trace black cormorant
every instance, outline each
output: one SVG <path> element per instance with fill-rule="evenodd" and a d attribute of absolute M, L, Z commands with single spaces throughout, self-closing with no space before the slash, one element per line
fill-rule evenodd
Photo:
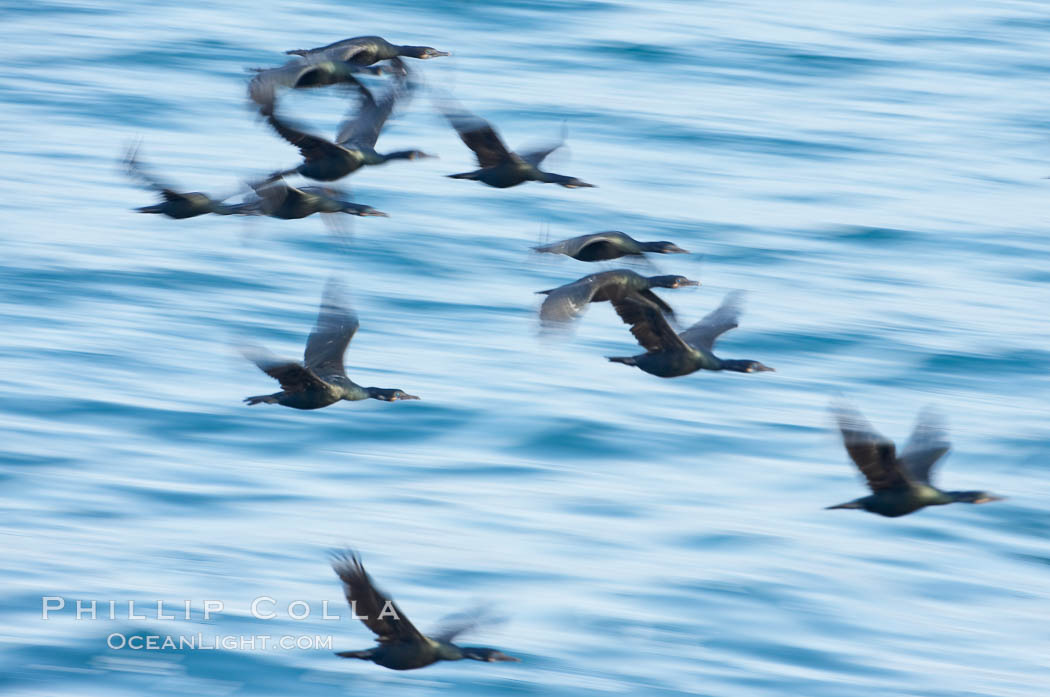
<path fill-rule="evenodd" d="M 389 217 L 386 213 L 367 205 L 354 203 L 346 200 L 347 193 L 334 188 L 309 186 L 295 187 L 281 181 L 253 186 L 257 199 L 230 207 L 234 212 L 240 214 L 258 214 L 283 219 L 300 219 L 316 213 L 328 214 L 343 213 L 358 216 L 374 216 Z"/>
<path fill-rule="evenodd" d="M 476 180 L 497 188 L 509 188 L 528 181 L 555 183 L 567 188 L 581 188 L 594 186 L 574 177 L 550 173 L 539 169 L 540 164 L 552 152 L 561 146 L 561 142 L 550 147 L 520 155 L 510 151 L 489 122 L 471 113 L 447 98 L 438 107 L 466 145 L 475 153 L 480 169 L 470 172 L 448 175 L 452 178 Z"/>
<path fill-rule="evenodd" d="M 377 588 L 363 567 L 357 553 L 349 552 L 334 556 L 333 567 L 343 584 L 345 596 L 353 611 L 370 630 L 377 635 L 378 646 L 362 650 L 336 652 L 339 657 L 368 660 L 386 668 L 401 670 L 420 668 L 442 660 L 449 661 L 468 659 L 489 662 L 517 662 L 521 660 L 491 648 L 459 646 L 451 642 L 457 635 L 471 628 L 473 623 L 459 624 L 431 637 L 417 630 L 389 597 Z"/>
<path fill-rule="evenodd" d="M 274 394 L 249 397 L 244 400 L 247 404 L 274 403 L 293 408 L 306 410 L 326 407 L 341 400 L 356 401 L 370 398 L 384 401 L 419 400 L 417 396 L 407 394 L 401 390 L 358 386 L 347 377 L 344 365 L 344 354 L 359 325 L 357 316 L 347 308 L 340 283 L 330 280 L 326 286 L 316 325 L 308 338 L 303 362 L 279 359 L 263 349 L 255 347 L 244 349 L 244 355 L 266 373 L 280 382 L 282 390 Z"/>
<path fill-rule="evenodd" d="M 931 469 L 950 449 L 946 426 L 941 416 L 928 407 L 920 413 L 913 431 L 899 456 L 894 443 L 877 432 L 857 409 L 841 403 L 832 407 L 848 454 L 865 477 L 873 494 L 827 508 L 832 509 L 861 509 L 887 517 L 899 517 L 928 506 L 959 502 L 977 504 L 1001 500 L 1001 497 L 982 491 L 941 491 L 930 482 Z"/>
<path fill-rule="evenodd" d="M 359 84 L 358 91 L 361 96 L 361 103 L 356 115 L 343 123 L 334 142 L 299 130 L 276 116 L 273 101 L 265 105 L 261 110 L 269 123 L 280 136 L 299 149 L 305 161 L 299 166 L 270 175 L 268 182 L 289 174 L 296 173 L 311 179 L 323 181 L 335 181 L 366 165 L 379 165 L 391 160 L 404 159 L 412 160 L 431 156 L 417 150 L 406 150 L 383 154 L 376 151 L 375 146 L 381 130 L 392 111 L 396 101 L 406 92 L 406 82 L 398 81 L 377 101 L 368 89 Z"/>
<path fill-rule="evenodd" d="M 774 370 L 755 360 L 722 359 L 712 353 L 714 343 L 721 334 L 737 326 L 742 304 L 742 292 L 730 292 L 719 307 L 681 334 L 675 332 L 659 307 L 643 299 L 631 296 L 613 300 L 614 308 L 624 322 L 631 325 L 631 332 L 647 352 L 633 357 L 609 357 L 610 361 L 638 367 L 645 372 L 667 378 L 685 375 L 700 370 L 725 370 L 749 373 Z"/>
<path fill-rule="evenodd" d="M 235 212 L 233 208 L 222 203 L 227 196 L 222 199 L 216 199 L 199 192 L 178 192 L 166 184 L 148 174 L 142 167 L 138 160 L 138 147 L 129 150 L 124 162 L 129 175 L 161 194 L 165 201 L 158 204 L 136 208 L 135 210 L 142 213 L 161 214 L 176 219 L 185 219 L 211 213 L 227 215 Z"/>
<path fill-rule="evenodd" d="M 675 288 L 686 286 L 699 286 L 700 282 L 676 275 L 642 276 L 628 269 L 617 269 L 589 275 L 560 287 L 538 292 L 547 295 L 540 309 L 540 318 L 545 322 L 566 322 L 579 316 L 591 302 L 616 300 L 635 295 L 666 313 L 673 314 L 673 309 L 651 291 L 654 287 Z"/>
<path fill-rule="evenodd" d="M 317 48 L 288 50 L 286 54 L 307 57 L 323 54 L 329 59 L 350 63 L 359 66 L 368 66 L 382 60 L 389 60 L 399 57 L 405 57 L 421 59 L 428 59 L 450 55 L 449 53 L 426 46 L 395 45 L 378 36 L 362 36 L 342 40 Z"/>
<path fill-rule="evenodd" d="M 607 231 L 598 233 L 583 235 L 558 242 L 534 247 L 535 252 L 563 254 L 581 261 L 601 261 L 610 260 L 630 255 L 637 256 L 648 252 L 655 253 L 689 253 L 671 242 L 664 241 L 650 242 L 641 242 L 620 231 Z"/>

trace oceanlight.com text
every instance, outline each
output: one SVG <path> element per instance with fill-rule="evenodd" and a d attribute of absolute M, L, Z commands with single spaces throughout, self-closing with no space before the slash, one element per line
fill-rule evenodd
<path fill-rule="evenodd" d="M 332 650 L 333 641 L 331 636 L 311 635 L 225 635 L 205 636 L 201 633 L 181 635 L 152 635 L 112 633 L 107 638 L 107 647 L 113 650 L 158 651 L 213 650 L 239 650 L 243 651 L 272 650 Z"/>

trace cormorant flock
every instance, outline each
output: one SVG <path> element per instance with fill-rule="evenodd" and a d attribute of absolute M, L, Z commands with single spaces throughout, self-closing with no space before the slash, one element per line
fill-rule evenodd
<path fill-rule="evenodd" d="M 246 185 L 253 192 L 239 204 L 224 203 L 233 196 L 215 197 L 197 192 L 181 193 L 146 172 L 134 147 L 124 160 L 129 174 L 164 197 L 162 202 L 135 210 L 181 219 L 204 215 L 261 215 L 284 219 L 300 219 L 316 213 L 387 216 L 370 206 L 349 201 L 346 193 L 331 187 L 289 185 L 283 178 L 295 174 L 324 183 L 339 180 L 366 166 L 431 157 L 417 149 L 383 153 L 374 149 L 383 127 L 399 101 L 407 99 L 419 88 L 404 58 L 427 59 L 450 55 L 432 47 L 396 45 L 376 36 L 362 36 L 311 49 L 286 51 L 292 58 L 277 68 L 257 69 L 248 87 L 249 98 L 276 134 L 298 149 L 304 161 Z M 643 276 L 627 268 L 598 272 L 541 293 L 546 295 L 539 312 L 543 326 L 564 325 L 578 317 L 590 303 L 609 301 L 645 353 L 607 358 L 658 377 L 675 378 L 699 371 L 768 372 L 775 370 L 756 360 L 719 358 L 713 352 L 717 337 L 738 326 L 743 294 L 737 290 L 727 294 L 720 306 L 684 331 L 677 331 L 675 311 L 653 289 L 701 285 L 681 275 Z M 931 469 L 949 450 L 944 423 L 933 410 L 923 411 L 910 438 L 900 453 L 852 407 L 840 402 L 832 407 L 847 452 L 866 479 L 872 494 L 828 508 L 859 509 L 889 517 L 904 516 L 927 506 L 959 502 L 978 504 L 1002 499 L 985 491 L 943 491 L 930 482 Z M 280 359 L 259 347 L 242 347 L 242 353 L 281 385 L 279 392 L 245 398 L 246 404 L 274 404 L 304 410 L 319 409 L 343 400 L 420 400 L 400 389 L 359 386 L 346 375 L 343 356 L 360 324 L 339 281 L 330 279 L 325 289 L 316 325 L 307 339 L 303 362 Z M 346 598 L 379 643 L 370 649 L 337 652 L 340 657 L 364 659 L 395 670 L 419 668 L 440 661 L 468 659 L 488 662 L 519 661 L 495 649 L 453 645 L 452 640 L 474 623 L 461 624 L 429 636 L 421 633 L 373 583 L 355 552 L 336 553 L 332 565 L 344 588 Z M 564 140 L 544 149 L 519 154 L 509 149 L 492 125 L 446 95 L 433 99 L 436 107 L 476 157 L 479 169 L 447 176 L 505 189 L 530 181 L 558 184 L 567 188 L 594 188 L 576 177 L 546 172 L 539 166 Z M 276 112 L 281 91 L 345 85 L 359 97 L 333 140 L 307 132 Z M 535 252 L 565 255 L 587 263 L 653 254 L 688 254 L 686 250 L 669 241 L 641 242 L 620 231 L 606 231 L 535 247 Z M 357 78 L 362 75 L 391 78 L 379 98 Z"/>

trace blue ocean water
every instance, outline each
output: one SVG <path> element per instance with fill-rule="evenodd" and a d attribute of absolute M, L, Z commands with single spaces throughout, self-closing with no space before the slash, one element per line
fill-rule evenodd
<path fill-rule="evenodd" d="M 530 695 L 1043 696 L 1050 681 L 1049 377 L 1050 246 L 1046 234 L 1050 201 L 1050 18 L 1043 3 L 840 2 L 430 2 L 160 3 L 12 2 L 0 2 L 8 44 L 0 59 L 4 253 L 0 259 L 2 461 L 0 690 L 13 695 Z M 282 51 L 370 33 L 454 52 L 418 66 L 423 77 L 495 123 L 512 146 L 553 141 L 566 123 L 570 147 L 550 157 L 549 168 L 599 185 L 586 191 L 534 184 L 502 191 L 441 176 L 473 168 L 472 156 L 421 96 L 387 126 L 381 149 L 423 148 L 441 159 L 387 164 L 350 177 L 355 199 L 391 213 L 390 219 L 359 219 L 344 245 L 316 217 L 297 221 L 203 217 L 180 222 L 130 211 L 155 199 L 124 176 L 118 163 L 128 143 L 141 139 L 143 160 L 185 190 L 234 191 L 243 179 L 297 163 L 295 150 L 272 135 L 245 105 L 246 67 L 280 63 Z M 676 242 L 695 254 L 657 259 L 660 269 L 703 279 L 703 288 L 664 292 L 686 323 L 712 310 L 730 288 L 748 291 L 745 318 L 719 345 L 721 355 L 762 360 L 775 374 L 700 374 L 664 381 L 603 359 L 638 349 L 608 305 L 595 306 L 566 341 L 538 337 L 535 292 L 592 272 L 592 265 L 531 254 L 534 243 L 606 229 Z M 864 493 L 826 414 L 830 399 L 851 398 L 883 433 L 902 442 L 922 405 L 935 404 L 952 422 L 954 449 L 939 476 L 946 489 L 990 489 L 1009 498 L 999 505 L 938 507 L 896 520 L 822 508 Z M 350 617 L 325 553 L 349 544 L 419 628 L 463 607 L 486 602 L 507 619 L 469 638 L 523 658 L 520 664 L 447 663 L 401 674 L 331 653 L 371 645 L 371 634 Z M 344 404 L 312 413 L 240 403 L 276 386 L 232 348 L 247 340 L 298 356 L 329 275 L 345 277 L 362 323 L 346 359 L 355 381 L 421 394 L 422 402 Z M 331 637 L 308 648 L 112 649 L 112 637 Z M 334 132 L 347 98 L 332 90 L 288 96 L 283 107 L 321 132 Z M 43 597 L 62 598 L 66 606 L 42 620 Z M 75 601 L 96 601 L 96 618 L 76 617 Z M 203 619 L 205 602 L 224 606 Z"/>

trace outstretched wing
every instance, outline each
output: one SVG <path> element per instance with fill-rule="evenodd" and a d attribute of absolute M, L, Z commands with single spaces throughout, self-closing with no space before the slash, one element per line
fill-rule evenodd
<path fill-rule="evenodd" d="M 533 166 L 537 167 L 552 153 L 556 150 L 564 146 L 567 134 L 567 126 L 563 124 L 559 142 L 537 149 L 524 152 L 520 155 L 521 159 Z"/>
<path fill-rule="evenodd" d="M 335 141 L 343 145 L 349 144 L 360 148 L 369 149 L 374 148 L 382 129 L 393 110 L 395 103 L 406 91 L 402 82 L 389 88 L 381 98 L 377 101 L 369 90 L 362 85 L 357 86 L 360 96 L 360 103 L 355 115 L 342 123 Z"/>
<path fill-rule="evenodd" d="M 258 71 L 249 84 L 249 96 L 257 104 L 264 106 L 272 104 L 276 98 L 276 89 L 281 88 L 290 89 L 316 87 L 347 82 L 358 82 L 352 74 L 360 71 L 344 61 L 331 60 L 324 54 L 316 55 L 310 54 L 289 61 L 282 66 Z"/>
<path fill-rule="evenodd" d="M 266 214 L 270 214 L 286 202 L 302 196 L 302 192 L 298 189 L 290 186 L 280 180 L 275 182 L 258 184 L 253 182 L 248 182 L 259 200 L 256 207 Z"/>
<path fill-rule="evenodd" d="M 292 145 L 298 148 L 303 158 L 307 161 L 323 159 L 341 150 L 339 146 L 321 137 L 309 134 L 280 119 L 272 112 L 266 115 L 267 121 L 278 134 Z"/>
<path fill-rule="evenodd" d="M 475 154 L 481 168 L 493 167 L 505 162 L 520 158 L 509 150 L 497 132 L 488 121 L 468 111 L 449 97 L 438 103 L 438 108 L 456 131 L 461 139 Z"/>
<path fill-rule="evenodd" d="M 613 297 L 611 301 L 616 312 L 625 323 L 630 325 L 630 330 L 640 345 L 648 352 L 679 351 L 686 351 L 690 349 L 668 322 L 663 309 L 639 294 L 629 294 L 623 297 Z"/>
<path fill-rule="evenodd" d="M 606 246 L 611 247 L 610 251 L 621 250 L 621 245 L 635 245 L 634 240 L 620 231 L 607 231 L 593 234 L 584 235 L 557 242 L 539 246 L 533 248 L 536 252 L 562 254 L 573 257 L 579 254 L 585 249 L 598 251 L 601 247 Z"/>
<path fill-rule="evenodd" d="M 416 629 L 389 597 L 377 588 L 361 563 L 359 556 L 351 550 L 333 554 L 332 566 L 343 584 L 345 596 L 353 611 L 370 630 L 377 635 L 377 641 L 381 643 L 400 642 L 427 642 L 426 637 Z"/>
<path fill-rule="evenodd" d="M 576 281 L 547 291 L 541 291 L 547 295 L 540 308 L 540 319 L 545 322 L 568 322 L 580 316 L 586 308 L 600 288 L 604 280 L 601 274 L 592 274 Z"/>
<path fill-rule="evenodd" d="M 727 331 L 737 327 L 742 308 L 744 294 L 740 291 L 733 291 L 726 295 L 720 306 L 686 330 L 681 335 L 682 339 L 689 344 L 710 353 L 717 338 Z"/>
<path fill-rule="evenodd" d="M 138 144 L 129 148 L 124 160 L 127 173 L 133 178 L 137 179 L 148 187 L 160 193 L 166 201 L 175 201 L 186 200 L 185 196 L 172 188 L 166 183 L 154 177 L 145 170 L 138 159 Z"/>
<path fill-rule="evenodd" d="M 832 406 L 832 410 L 840 429 L 845 447 L 850 457 L 866 478 L 873 492 L 906 488 L 910 486 L 910 481 L 897 460 L 894 443 L 877 432 L 859 411 L 843 402 Z"/>
<path fill-rule="evenodd" d="M 285 392 L 299 392 L 311 389 L 323 389 L 327 387 L 326 383 L 312 370 L 308 367 L 295 361 L 280 359 L 261 347 L 249 346 L 241 349 L 243 355 L 254 363 L 263 371 L 278 381 Z"/>
<path fill-rule="evenodd" d="M 345 376 L 344 354 L 359 325 L 358 317 L 351 311 L 345 298 L 345 291 L 341 283 L 331 278 L 326 284 L 316 324 L 307 340 L 304 358 L 306 366 L 321 376 L 337 374 Z"/>
<path fill-rule="evenodd" d="M 900 455 L 900 461 L 907 470 L 912 480 L 929 485 L 931 471 L 936 462 L 950 450 L 947 425 L 942 415 L 930 406 L 922 410 L 917 418 L 916 424 Z"/>
<path fill-rule="evenodd" d="M 452 642 L 461 634 L 472 631 L 481 625 L 490 625 L 505 622 L 505 617 L 494 615 L 489 605 L 479 605 L 466 610 L 443 617 L 440 625 L 430 636 L 437 641 Z"/>

